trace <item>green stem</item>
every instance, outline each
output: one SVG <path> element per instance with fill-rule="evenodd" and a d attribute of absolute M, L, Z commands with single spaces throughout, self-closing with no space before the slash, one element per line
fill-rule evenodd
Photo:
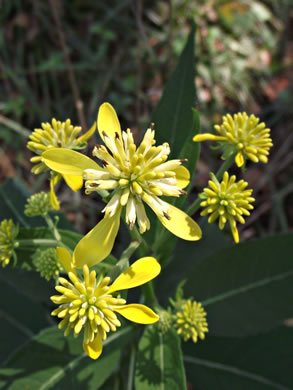
<path fill-rule="evenodd" d="M 29 247 L 38 245 L 40 246 L 55 247 L 61 243 L 53 239 L 20 239 L 22 240 L 17 240 L 18 245 L 24 247 Z"/>
<path fill-rule="evenodd" d="M 132 343 L 131 349 L 130 360 L 129 364 L 128 377 L 127 390 L 132 390 L 133 388 L 133 383 L 135 367 L 136 349 L 135 345 L 133 344 Z"/>
<path fill-rule="evenodd" d="M 158 304 L 158 302 L 157 298 L 155 294 L 153 283 L 154 282 L 150 281 L 142 286 L 142 291 L 145 298 L 145 301 L 154 304 Z"/>
<path fill-rule="evenodd" d="M 219 180 L 221 180 L 225 171 L 226 171 L 233 165 L 236 154 L 237 153 L 233 153 L 225 160 L 219 169 L 216 174 L 216 178 Z M 189 207 L 187 210 L 187 214 L 189 215 L 193 215 L 198 209 L 202 200 L 199 198 L 197 198 Z"/>
<path fill-rule="evenodd" d="M 59 232 L 56 226 L 53 221 L 49 215 L 47 215 L 44 217 L 48 225 L 48 226 L 56 240 L 56 241 L 61 242 L 61 237 Z"/>
<path fill-rule="evenodd" d="M 31 131 L 30 130 L 25 128 L 19 124 L 19 123 L 5 117 L 6 116 L 0 115 L 0 124 L 2 124 L 19 134 L 25 138 L 27 138 L 31 135 Z"/>
<path fill-rule="evenodd" d="M 132 230 L 131 228 L 130 231 L 131 237 L 135 240 L 139 242 L 139 246 L 138 250 L 139 256 L 143 256 L 149 253 L 150 250 L 148 245 L 144 239 L 143 239 L 136 226 L 133 226 Z"/>

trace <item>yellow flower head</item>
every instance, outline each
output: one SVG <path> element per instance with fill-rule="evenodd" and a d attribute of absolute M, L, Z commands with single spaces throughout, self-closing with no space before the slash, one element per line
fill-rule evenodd
<path fill-rule="evenodd" d="M 6 219 L 1 222 L 0 229 L 0 263 L 4 267 L 8 265 L 10 261 L 11 257 L 15 256 L 14 250 L 17 245 L 17 243 L 15 243 L 15 239 L 18 233 L 18 227 L 14 225 L 13 221 L 10 219 L 8 220 Z"/>
<path fill-rule="evenodd" d="M 102 145 L 97 145 L 93 151 L 93 155 L 100 159 L 104 167 L 103 171 L 92 169 L 86 169 L 83 175 L 85 180 L 86 194 L 101 189 L 114 190 L 111 198 L 109 202 L 103 210 L 106 216 L 114 216 L 122 206 L 126 206 L 126 221 L 132 228 L 137 220 L 141 234 L 150 228 L 150 223 L 145 211 L 144 202 L 155 212 L 162 221 L 170 219 L 170 205 L 160 199 L 160 196 L 173 196 L 178 197 L 186 192 L 179 186 L 188 184 L 189 174 L 187 170 L 181 166 L 183 160 L 174 160 L 166 161 L 171 150 L 167 142 L 159 146 L 155 146 L 155 130 L 148 129 L 139 147 L 136 147 L 131 131 L 129 129 L 125 132 L 117 132 L 113 135 L 102 132 L 104 140 L 106 146 Z M 185 180 L 179 183 L 176 176 L 177 170 L 185 176 Z"/>
<path fill-rule="evenodd" d="M 224 157 L 236 153 L 235 161 L 238 167 L 240 167 L 244 165 L 246 158 L 256 163 L 260 161 L 264 163 L 268 162 L 269 149 L 273 146 L 270 136 L 270 129 L 266 128 L 265 122 L 259 123 L 259 118 L 257 118 L 253 115 L 248 116 L 246 113 L 237 113 L 233 117 L 229 114 L 223 117 L 223 123 L 220 125 L 214 125 L 215 129 L 219 135 L 217 135 L 206 133 L 194 136 L 193 141 L 197 142 L 209 140 L 219 141 L 220 145 L 225 151 Z"/>
<path fill-rule="evenodd" d="M 90 233 L 101 242 L 101 246 L 107 245 L 108 240 L 117 234 L 122 207 L 126 207 L 126 221 L 132 228 L 137 221 L 140 232 L 143 233 L 150 228 L 150 223 L 145 210 L 144 202 L 154 211 L 163 225 L 175 235 L 183 239 L 194 241 L 201 238 L 201 231 L 198 225 L 188 215 L 160 198 L 162 196 L 173 196 L 177 197 L 184 193 L 183 189 L 188 185 L 190 177 L 189 171 L 182 164 L 182 160 L 173 160 L 167 161 L 170 150 L 168 143 L 155 147 L 154 130 L 148 129 L 139 147 L 134 144 L 133 135 L 129 129 L 125 132 L 121 131 L 119 120 L 113 107 L 108 103 L 103 103 L 99 110 L 97 123 L 100 135 L 106 145 L 97 145 L 92 152 L 102 162 L 101 166 L 91 159 L 75 151 L 55 148 L 47 151 L 43 154 L 43 161 L 53 170 L 65 175 L 80 175 L 85 179 L 86 193 L 90 193 L 99 190 L 113 190 L 110 200 L 104 209 L 106 222 L 101 222 L 107 226 L 107 230 L 112 232 L 107 235 L 102 242 L 100 237 L 95 233 L 95 229 L 99 229 L 99 233 L 103 232 L 99 225 Z"/>
<path fill-rule="evenodd" d="M 216 177 L 211 173 L 212 180 L 209 181 L 209 188 L 205 188 L 203 193 L 199 196 L 203 200 L 200 205 L 206 208 L 200 213 L 203 216 L 210 214 L 208 221 L 209 223 L 213 223 L 219 217 L 219 228 L 223 229 L 227 221 L 229 222 L 235 242 L 238 243 L 239 239 L 238 231 L 236 225 L 236 220 L 243 224 L 245 223 L 244 216 L 249 216 L 250 214 L 249 210 L 253 209 L 251 203 L 256 200 L 251 196 L 253 189 L 244 189 L 247 187 L 248 183 L 243 180 L 236 182 L 236 177 L 234 174 L 229 178 L 228 172 L 224 172 L 222 183 L 219 183 Z"/>
<path fill-rule="evenodd" d="M 52 315 L 62 319 L 59 324 L 59 328 L 65 328 L 65 337 L 73 331 L 74 336 L 78 337 L 80 333 L 84 330 L 83 337 L 83 347 L 86 353 L 93 359 L 97 359 L 100 355 L 102 351 L 102 341 L 107 338 L 107 333 L 111 331 L 115 331 L 121 324 L 115 312 L 129 320 L 141 324 L 151 324 L 159 321 L 159 316 L 146 306 L 141 304 L 126 304 L 126 300 L 121 298 L 115 294 L 118 290 L 123 290 L 139 286 L 151 280 L 159 274 L 160 270 L 160 265 L 154 258 L 150 257 L 141 258 L 134 263 L 127 269 L 111 284 L 110 277 L 97 277 L 95 270 L 90 271 L 87 265 L 83 265 L 83 278 L 78 277 L 74 268 L 68 268 L 68 260 L 70 256 L 69 252 L 63 248 L 57 248 L 57 254 L 64 267 L 68 270 L 69 281 L 64 278 L 59 278 L 59 283 L 55 288 L 61 295 L 52 296 L 51 300 L 60 306 L 52 312 Z"/>
<path fill-rule="evenodd" d="M 88 140 L 95 131 L 96 125 L 95 125 L 87 132 L 80 137 L 81 127 L 72 125 L 70 119 L 68 119 L 64 122 L 60 122 L 53 118 L 51 123 L 41 123 L 42 128 L 36 128 L 30 136 L 30 140 L 27 144 L 28 149 L 37 154 L 37 156 L 32 157 L 30 161 L 36 164 L 32 169 L 33 173 L 38 174 L 48 170 L 48 167 L 43 163 L 42 158 L 43 152 L 52 148 L 81 149 L 85 148 L 87 145 L 86 141 Z M 54 208 L 58 210 L 59 208 L 59 204 L 54 191 L 54 185 L 61 179 L 61 175 L 53 175 L 51 179 L 51 203 Z M 73 176 L 64 178 L 71 189 L 75 191 L 82 187 L 82 180 Z"/>
<path fill-rule="evenodd" d="M 191 337 L 194 343 L 198 342 L 198 337 L 203 340 L 205 337 L 205 333 L 208 332 L 208 324 L 206 318 L 207 314 L 200 303 L 193 301 L 189 299 L 182 304 L 181 309 L 177 311 L 176 316 L 176 321 L 175 326 L 177 329 L 177 333 L 183 337 L 184 341 L 188 341 Z"/>

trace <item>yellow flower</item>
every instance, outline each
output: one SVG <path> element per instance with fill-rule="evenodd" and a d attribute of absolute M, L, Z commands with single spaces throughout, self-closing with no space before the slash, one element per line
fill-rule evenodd
<path fill-rule="evenodd" d="M 178 197 L 186 192 L 182 190 L 188 185 L 190 177 L 189 171 L 182 164 L 183 160 L 173 160 L 167 161 L 170 150 L 168 143 L 155 147 L 154 130 L 148 129 L 139 147 L 134 144 L 133 135 L 129 129 L 125 132 L 121 131 L 120 124 L 114 109 L 109 103 L 104 103 L 99 110 L 97 123 L 100 135 L 106 145 L 96 145 L 92 154 L 101 160 L 103 167 L 99 166 L 95 161 L 75 151 L 57 148 L 46 151 L 43 155 L 43 161 L 50 168 L 64 175 L 80 175 L 85 179 L 86 193 L 90 193 L 97 190 L 113 190 L 111 198 L 104 209 L 105 217 L 101 223 L 117 234 L 119 226 L 120 215 L 123 207 L 126 207 L 126 221 L 132 228 L 137 221 L 140 232 L 143 233 L 150 228 L 150 222 L 145 211 L 144 202 L 148 205 L 156 214 L 163 225 L 175 235 L 183 239 L 194 241 L 201 238 L 201 231 L 199 227 L 187 214 L 161 199 L 160 196 L 169 196 Z M 101 241 L 101 248 L 106 242 L 101 240 L 99 235 L 102 231 L 98 224 L 92 231 L 93 239 Z"/>
<path fill-rule="evenodd" d="M 8 265 L 10 261 L 11 257 L 15 256 L 15 254 L 14 250 L 18 245 L 19 244 L 15 243 L 15 239 L 17 235 L 19 230 L 17 226 L 16 227 L 11 219 L 8 220 L 6 219 L 1 222 L 0 229 L 0 264 L 4 267 Z"/>
<path fill-rule="evenodd" d="M 246 158 L 256 163 L 260 161 L 264 163 L 268 162 L 269 149 L 273 146 L 270 136 L 270 129 L 266 128 L 265 122 L 259 123 L 259 118 L 257 118 L 253 115 L 248 116 L 246 113 L 237 113 L 233 117 L 229 114 L 223 117 L 223 124 L 214 126 L 219 135 L 210 134 L 210 133 L 199 134 L 193 137 L 193 141 L 198 142 L 208 140 L 219 141 L 220 145 L 225 151 L 223 158 L 225 158 L 229 155 L 236 153 L 235 161 L 238 167 L 240 167 L 244 165 Z"/>
<path fill-rule="evenodd" d="M 60 122 L 53 118 L 51 123 L 42 123 L 42 128 L 35 129 L 29 138 L 31 139 L 27 144 L 28 149 L 29 149 L 38 155 L 31 158 L 31 162 L 35 163 L 32 169 L 33 173 L 38 174 L 48 170 L 47 166 L 43 163 L 42 158 L 43 152 L 52 148 L 81 149 L 85 148 L 87 146 L 86 141 L 91 137 L 95 130 L 97 124 L 94 124 L 90 130 L 80 137 L 81 127 L 72 125 L 70 119 L 68 119 L 64 122 Z M 63 177 L 70 188 L 74 191 L 76 191 L 82 187 L 82 179 L 80 176 L 68 175 L 53 174 L 50 181 L 50 198 L 53 209 L 59 210 L 59 203 L 54 190 L 54 187 L 61 178 L 63 175 Z"/>
<path fill-rule="evenodd" d="M 229 178 L 228 172 L 224 172 L 222 183 L 219 183 L 216 177 L 211 173 L 212 180 L 209 181 L 209 188 L 205 188 L 203 193 L 199 196 L 203 200 L 200 205 L 205 208 L 201 213 L 202 217 L 211 213 L 207 222 L 212 223 L 219 217 L 219 229 L 223 229 L 227 221 L 229 221 L 235 243 L 239 243 L 239 237 L 236 225 L 236 220 L 243 224 L 245 223 L 244 216 L 249 216 L 250 214 L 249 210 L 254 209 L 250 202 L 254 202 L 255 200 L 251 195 L 253 190 L 249 189 L 245 190 L 248 184 L 248 183 L 243 180 L 236 182 L 236 176 L 234 175 Z"/>
<path fill-rule="evenodd" d="M 145 257 L 138 260 L 122 273 L 118 277 L 111 285 L 110 277 L 97 277 L 95 270 L 89 271 L 88 265 L 83 265 L 83 278 L 79 278 L 76 272 L 72 266 L 70 253 L 64 248 L 57 248 L 57 254 L 65 269 L 67 270 L 70 281 L 64 278 L 59 278 L 59 283 L 55 289 L 62 295 L 51 296 L 51 300 L 60 306 L 50 314 L 62 319 L 59 324 L 59 328 L 65 328 L 65 337 L 73 331 L 74 336 L 78 337 L 82 330 L 84 330 L 83 339 L 83 347 L 85 352 L 93 359 L 97 359 L 102 352 L 102 341 L 107 338 L 107 333 L 111 331 L 115 331 L 121 324 L 115 312 L 129 320 L 141 324 L 153 324 L 159 320 L 159 316 L 146 306 L 141 304 L 126 304 L 126 300 L 121 298 L 115 294 L 118 291 L 136 287 L 141 285 L 155 278 L 159 273 L 161 268 L 158 262 L 152 257 Z"/>
<path fill-rule="evenodd" d="M 194 343 L 197 343 L 198 337 L 203 340 L 205 337 L 205 333 L 208 332 L 208 326 L 206 318 L 206 313 L 201 304 L 195 301 L 189 300 L 183 302 L 181 309 L 176 313 L 176 321 L 175 325 L 178 334 L 183 336 L 184 341 L 188 341 L 191 337 Z"/>

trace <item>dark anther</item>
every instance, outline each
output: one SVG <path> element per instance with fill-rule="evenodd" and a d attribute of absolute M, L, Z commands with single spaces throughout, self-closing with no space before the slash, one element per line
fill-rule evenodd
<path fill-rule="evenodd" d="M 169 220 L 172 218 L 167 214 L 168 213 L 163 212 L 164 217 Z"/>
<path fill-rule="evenodd" d="M 108 164 L 105 160 L 102 160 L 102 163 L 105 168 Z"/>

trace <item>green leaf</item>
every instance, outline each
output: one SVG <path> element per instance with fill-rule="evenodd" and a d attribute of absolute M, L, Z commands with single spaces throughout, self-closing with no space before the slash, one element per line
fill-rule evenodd
<path fill-rule="evenodd" d="M 261 335 L 242 338 L 217 337 L 208 335 L 207 339 L 196 344 L 190 343 L 184 343 L 184 361 L 186 369 L 187 381 L 192 384 L 195 388 L 209 390 L 219 389 L 232 390 L 293 390 L 293 374 L 292 370 L 288 369 L 286 362 L 290 362 L 292 358 L 293 340 L 293 332 L 291 328 L 280 327 L 268 333 Z"/>
<path fill-rule="evenodd" d="M 179 337 L 174 329 L 170 329 L 166 334 L 162 335 L 159 331 L 158 327 L 156 325 L 146 327 L 143 335 L 139 343 L 137 356 L 136 369 L 135 386 L 136 390 L 178 390 L 178 389 L 182 390 L 186 389 L 186 383 L 180 341 Z"/>
<path fill-rule="evenodd" d="M 236 245 L 230 248 L 221 250 L 208 257 L 191 271 L 184 289 L 186 296 L 193 296 L 196 300 L 201 302 L 206 310 L 210 333 L 225 336 L 242 336 L 264 332 L 277 326 L 293 314 L 292 298 L 293 294 L 293 279 L 292 248 L 293 234 L 284 234 L 256 240 Z"/>
<path fill-rule="evenodd" d="M 188 279 L 191 271 L 207 257 L 219 250 L 228 246 L 229 246 L 229 242 L 226 238 L 225 234 L 215 225 L 207 223 L 207 219 L 202 219 L 200 225 L 204 233 L 202 239 L 196 242 L 192 242 L 183 240 L 178 240 L 175 250 L 172 246 L 173 242 L 168 241 L 168 245 L 164 245 L 159 254 L 163 253 L 166 258 L 171 259 L 173 255 L 173 261 L 168 264 L 155 280 L 156 291 L 160 298 L 160 303 L 168 305 L 169 297 L 173 295 L 178 284 L 184 279 Z"/>
<path fill-rule="evenodd" d="M 170 145 L 172 158 L 178 158 L 183 148 L 186 143 L 192 143 L 192 139 L 194 128 L 194 115 L 192 109 L 194 107 L 196 98 L 195 85 L 195 59 L 194 55 L 195 51 L 194 45 L 195 25 L 193 24 L 185 47 L 181 55 L 176 68 L 170 78 L 164 89 L 162 97 L 155 109 L 152 115 L 152 120 L 155 124 L 157 144 L 161 144 L 167 141 Z"/>
<path fill-rule="evenodd" d="M 56 390 L 67 389 L 79 389 L 96 390 L 100 388 L 105 381 L 112 373 L 119 361 L 122 349 L 133 331 L 131 327 L 126 327 L 110 335 L 104 343 L 104 350 L 102 356 L 96 361 L 90 359 L 82 350 L 82 338 L 74 339 L 72 336 L 64 337 L 63 332 L 56 327 L 44 330 L 21 348 L 8 362 L 4 369 L 0 370 L 0 385 L 7 382 L 7 389 L 12 390 L 24 389 L 37 390 L 45 390 L 52 389 Z"/>
<path fill-rule="evenodd" d="M 7 275 L 6 269 L 0 269 L 0 321 L 1 325 L 0 340 L 0 363 L 9 356 L 14 349 L 28 340 L 38 331 L 49 324 L 46 312 L 42 306 L 22 294 L 22 279 L 18 279 L 19 283 L 14 286 L 11 284 L 10 275 Z M 31 289 L 34 290 L 34 294 L 37 295 L 41 293 L 38 288 L 40 286 L 36 285 L 31 285 Z"/>
<path fill-rule="evenodd" d="M 195 35 L 195 25 L 193 24 L 185 46 L 175 69 L 171 75 L 165 87 L 161 98 L 152 115 L 152 120 L 155 124 L 157 144 L 162 144 L 167 141 L 169 143 L 171 150 L 170 158 L 179 159 L 187 158 L 188 161 L 183 165 L 190 170 L 191 175 L 191 183 L 193 174 L 195 170 L 199 155 L 200 145 L 192 141 L 192 137 L 199 132 L 200 125 L 198 112 L 194 108 L 196 100 L 195 77 L 195 47 L 194 43 Z M 163 231 L 167 241 L 171 234 L 164 229 L 161 224 L 153 214 L 149 215 L 152 227 L 151 231 L 146 233 L 144 237 L 149 243 L 153 243 L 156 238 L 161 237 L 161 232 Z M 176 207 L 183 208 L 187 196 L 182 196 L 179 198 L 168 198 L 167 201 L 173 203 Z"/>

